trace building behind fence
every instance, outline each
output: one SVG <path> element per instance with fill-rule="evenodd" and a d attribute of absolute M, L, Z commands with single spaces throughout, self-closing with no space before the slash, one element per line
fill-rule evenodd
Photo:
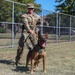
<path fill-rule="evenodd" d="M 47 36 L 48 40 L 49 43 L 53 43 L 68 42 L 75 41 L 75 16 L 70 15 L 61 13 L 54 12 L 43 9 L 40 9 L 36 8 L 36 10 L 40 10 L 36 12 L 37 14 L 41 16 L 41 23 L 40 27 L 41 29 L 41 33 L 46 35 L 47 33 L 48 37 Z M 25 4 L 9 1 L 4 1 L 7 3 L 11 4 L 12 15 L 10 16 L 11 20 L 12 21 L 8 22 L 5 20 L 0 20 L 0 47 L 13 47 L 17 45 L 20 37 L 21 36 L 22 26 L 22 22 L 21 24 L 20 19 L 19 21 L 15 21 L 15 15 L 17 15 L 17 13 L 14 13 L 16 5 L 18 6 L 19 5 L 22 9 L 22 7 L 26 7 L 26 6 Z M 4 16 L 9 15 L 7 13 L 3 16 L 6 17 Z M 20 13 L 22 12 L 20 11 L 19 11 Z M 18 20 L 18 17 L 17 18 Z"/>

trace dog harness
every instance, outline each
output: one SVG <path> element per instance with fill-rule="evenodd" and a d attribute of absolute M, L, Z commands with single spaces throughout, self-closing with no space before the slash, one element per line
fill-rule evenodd
<path fill-rule="evenodd" d="M 38 52 L 40 56 L 41 54 L 42 56 L 43 51 L 45 51 L 45 48 L 43 48 L 37 44 L 36 44 L 33 49 L 33 50 Z"/>

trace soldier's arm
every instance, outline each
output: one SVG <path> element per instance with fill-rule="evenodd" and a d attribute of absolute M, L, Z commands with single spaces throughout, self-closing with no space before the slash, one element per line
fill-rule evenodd
<path fill-rule="evenodd" d="M 24 14 L 22 16 L 22 21 L 28 32 L 32 33 L 30 34 L 36 34 L 34 32 L 30 27 L 28 23 L 27 16 L 28 15 Z"/>

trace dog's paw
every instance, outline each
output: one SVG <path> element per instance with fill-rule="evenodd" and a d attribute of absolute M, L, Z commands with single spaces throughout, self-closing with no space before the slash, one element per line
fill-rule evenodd
<path fill-rule="evenodd" d="M 46 73 L 46 70 L 43 72 Z"/>
<path fill-rule="evenodd" d="M 40 68 L 36 67 L 37 70 L 40 70 L 38 69 Z"/>
<path fill-rule="evenodd" d="M 32 72 L 31 70 L 31 74 L 34 74 L 33 70 Z"/>

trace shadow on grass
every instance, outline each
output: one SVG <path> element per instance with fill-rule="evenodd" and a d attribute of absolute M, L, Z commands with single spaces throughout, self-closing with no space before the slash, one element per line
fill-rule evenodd
<path fill-rule="evenodd" d="M 25 72 L 27 74 L 31 73 L 29 71 L 29 67 L 21 66 L 16 67 L 15 64 L 15 62 L 11 60 L 0 60 L 0 64 L 5 64 L 10 66 L 11 64 L 14 68 L 15 69 L 11 69 L 12 71 L 19 72 Z M 20 63 L 19 62 L 19 64 L 20 64 Z"/>
<path fill-rule="evenodd" d="M 29 74 L 29 67 L 22 66 L 18 66 L 18 67 L 15 68 L 17 69 L 12 69 L 12 71 L 21 72 L 26 72 L 24 73 Z"/>
<path fill-rule="evenodd" d="M 0 63 L 9 65 L 14 64 L 14 61 L 10 60 L 0 60 Z"/>

